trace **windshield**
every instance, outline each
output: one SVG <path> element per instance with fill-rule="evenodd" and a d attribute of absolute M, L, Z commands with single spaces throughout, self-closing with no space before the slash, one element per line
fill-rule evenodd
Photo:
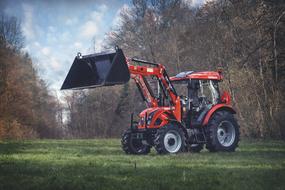
<path fill-rule="evenodd" d="M 186 96 L 190 98 L 190 99 L 201 98 L 205 99 L 209 103 L 214 105 L 218 103 L 220 99 L 219 89 L 218 85 L 218 81 L 212 80 L 185 80 L 181 81 L 177 81 L 173 82 L 173 84 L 179 96 Z"/>

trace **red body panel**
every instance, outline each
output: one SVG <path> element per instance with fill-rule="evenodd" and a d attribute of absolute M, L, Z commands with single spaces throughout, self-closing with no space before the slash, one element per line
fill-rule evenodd
<path fill-rule="evenodd" d="M 221 72 L 211 71 L 203 71 L 199 72 L 194 72 L 189 74 L 184 77 L 174 77 L 176 76 L 170 77 L 171 81 L 175 81 L 191 79 L 206 80 L 222 80 L 223 78 L 221 74 Z"/>
<path fill-rule="evenodd" d="M 205 117 L 202 125 L 203 126 L 207 125 L 211 117 L 217 110 L 221 110 L 222 109 L 227 110 L 233 113 L 237 113 L 236 112 L 230 105 L 224 104 L 218 104 L 214 106 L 208 111 L 208 112 Z"/>
<path fill-rule="evenodd" d="M 169 115 L 171 115 L 173 110 L 170 109 L 170 107 L 157 107 L 155 108 L 148 108 L 144 110 L 140 113 L 140 118 L 143 118 L 144 121 L 140 123 L 139 122 L 138 129 L 150 128 L 149 129 L 159 128 L 165 125 L 169 122 Z M 151 113 L 153 113 L 154 111 L 154 113 L 151 120 L 150 124 L 146 124 L 147 121 Z M 161 122 L 159 125 L 155 125 L 155 121 L 160 118 Z M 146 117 L 145 116 L 147 113 L 147 120 L 145 120 Z"/>
<path fill-rule="evenodd" d="M 224 91 L 221 97 L 221 101 L 226 104 L 229 105 L 231 104 L 231 99 L 230 94 L 226 91 Z"/>
<path fill-rule="evenodd" d="M 148 108 L 142 111 L 139 116 L 145 121 L 140 123 L 139 123 L 138 127 L 139 129 L 148 128 L 159 128 L 167 124 L 171 119 L 174 120 L 181 122 L 181 107 L 180 98 L 178 97 L 176 102 L 175 103 L 175 107 L 156 107 Z M 153 116 L 151 120 L 150 124 L 146 124 L 147 121 L 151 113 L 152 113 L 154 112 Z M 154 124 L 157 119 L 161 119 L 161 123 L 158 125 Z"/>

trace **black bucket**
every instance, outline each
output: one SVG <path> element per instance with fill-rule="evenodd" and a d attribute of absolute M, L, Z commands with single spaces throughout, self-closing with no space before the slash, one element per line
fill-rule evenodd
<path fill-rule="evenodd" d="M 60 90 L 69 89 L 79 89 L 92 88 L 104 86 L 108 86 L 120 84 L 123 84 L 129 81 L 130 75 L 126 59 L 121 49 L 117 48 L 115 52 L 101 53 L 94 54 L 82 56 L 76 56 L 68 74 Z"/>

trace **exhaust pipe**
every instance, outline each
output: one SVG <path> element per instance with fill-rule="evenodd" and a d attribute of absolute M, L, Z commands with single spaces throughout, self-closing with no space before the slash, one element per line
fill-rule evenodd
<path fill-rule="evenodd" d="M 110 52 L 104 52 L 82 56 L 80 53 L 76 56 L 70 69 L 62 85 L 61 90 L 72 89 L 81 89 L 94 88 L 104 86 L 109 86 L 127 83 L 130 78 L 130 74 L 127 63 L 126 58 L 123 53 L 122 49 L 116 47 L 116 51 Z"/>

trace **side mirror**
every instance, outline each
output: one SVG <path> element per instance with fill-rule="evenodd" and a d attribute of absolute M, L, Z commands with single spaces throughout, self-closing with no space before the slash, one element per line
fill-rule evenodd
<path fill-rule="evenodd" d="M 227 105 L 231 104 L 231 97 L 229 93 L 230 92 L 224 91 L 221 97 L 221 102 L 227 104 Z"/>

